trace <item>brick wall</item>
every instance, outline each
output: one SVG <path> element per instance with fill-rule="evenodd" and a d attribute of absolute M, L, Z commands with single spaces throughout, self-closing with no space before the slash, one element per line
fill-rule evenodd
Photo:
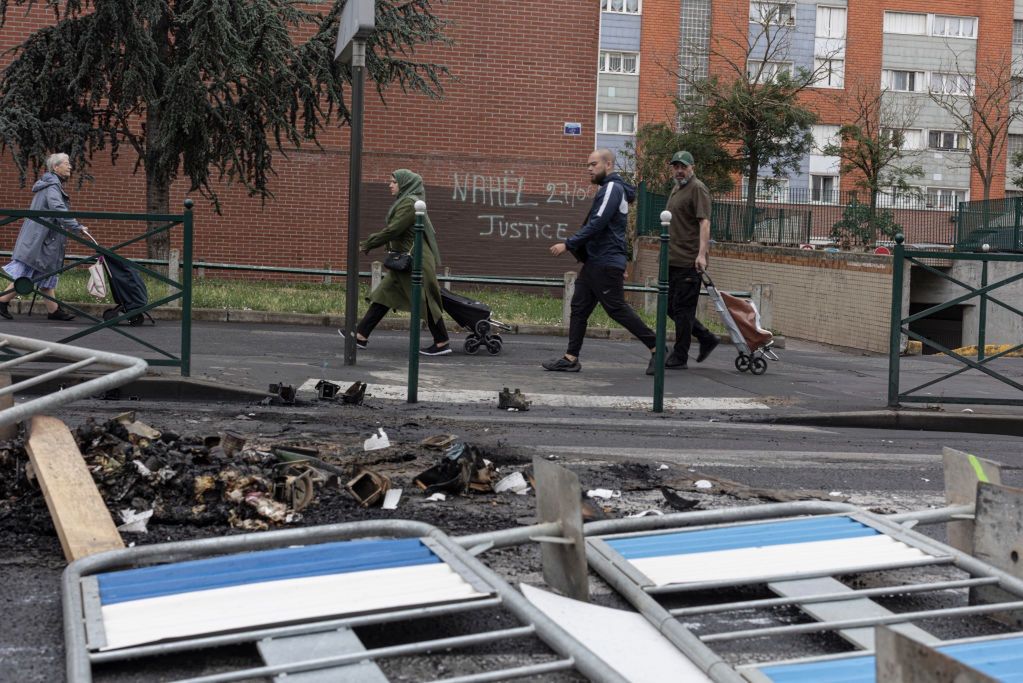
<path fill-rule="evenodd" d="M 892 282 L 892 257 L 843 253 L 830 253 L 748 245 L 714 244 L 708 271 L 721 290 L 747 291 L 755 284 L 771 284 L 773 294 L 773 331 L 790 337 L 876 352 L 887 352 L 888 347 Z M 657 276 L 657 240 L 642 238 L 635 279 Z"/>
<path fill-rule="evenodd" d="M 642 18 L 641 51 L 641 68 L 639 80 L 639 102 L 638 125 L 672 120 L 675 116 L 674 98 L 678 95 L 678 80 L 675 74 L 678 68 L 680 49 L 680 15 L 683 3 L 679 0 L 663 0 L 644 3 Z"/>
<path fill-rule="evenodd" d="M 380 228 L 390 202 L 386 182 L 391 170 L 408 167 L 423 175 L 445 265 L 460 273 L 561 275 L 566 264 L 547 256 L 546 249 L 554 240 L 577 227 L 592 195 L 584 163 L 594 144 L 599 3 L 583 0 L 554 5 L 538 0 L 437 3 L 434 11 L 453 22 L 447 32 L 453 44 L 426 47 L 415 57 L 448 65 L 457 80 L 445 81 L 445 98 L 436 100 L 390 88 L 381 102 L 372 83 L 368 83 L 364 148 L 362 235 Z M 347 232 L 348 132 L 333 127 L 322 137 L 323 151 L 310 148 L 274 158 L 277 175 L 270 183 L 276 198 L 263 203 L 238 187 L 218 186 L 223 208 L 222 216 L 196 195 L 196 257 L 205 260 L 295 266 L 344 268 Z M 99 154 L 91 171 L 96 179 L 80 189 L 72 182 L 73 206 L 83 210 L 143 211 L 144 177 L 130 173 L 135 159 L 123 151 L 116 167 Z M 19 43 L 28 33 L 52 20 L 52 14 L 38 6 L 26 15 L 22 7 L 9 8 L 7 25 L 0 31 L 0 52 Z M 0 157 L 0 207 L 28 208 L 30 192 L 19 184 L 10 156 Z M 107 243 L 128 230 L 109 225 L 89 225 L 98 238 Z M 172 210 L 177 210 L 187 195 L 187 181 L 178 181 L 171 191 Z M 562 135 L 564 122 L 582 122 L 583 136 Z M 17 230 L 0 231 L 0 249 L 11 249 Z"/>

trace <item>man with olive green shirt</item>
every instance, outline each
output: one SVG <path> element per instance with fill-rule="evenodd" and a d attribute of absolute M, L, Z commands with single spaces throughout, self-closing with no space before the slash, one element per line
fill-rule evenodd
<path fill-rule="evenodd" d="M 717 337 L 699 322 L 695 315 L 701 287 L 701 274 L 707 266 L 710 232 L 711 201 L 708 189 L 694 174 L 694 158 L 688 151 L 679 151 L 671 158 L 675 186 L 667 202 L 667 210 L 671 213 L 669 247 L 669 315 L 675 323 L 676 339 L 672 352 L 665 361 L 665 368 L 687 369 L 691 336 L 696 336 L 700 343 L 697 362 L 704 361 L 719 343 Z"/>

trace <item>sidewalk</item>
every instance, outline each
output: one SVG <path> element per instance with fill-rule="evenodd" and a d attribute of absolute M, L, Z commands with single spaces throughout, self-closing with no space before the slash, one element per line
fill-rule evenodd
<path fill-rule="evenodd" d="M 648 414 L 652 404 L 653 378 L 645 375 L 648 353 L 636 340 L 587 339 L 581 354 L 581 373 L 544 372 L 539 363 L 564 352 L 565 337 L 522 334 L 506 335 L 501 355 L 466 355 L 462 350 L 463 334 L 452 331 L 453 355 L 420 358 L 419 398 L 422 403 L 439 402 L 492 411 L 502 387 L 517 388 L 534 400 L 534 412 L 555 410 L 569 415 L 580 410 L 624 409 Z M 795 420 L 866 411 L 887 411 L 888 357 L 844 351 L 788 338 L 779 362 L 771 362 L 764 376 L 736 372 L 734 347 L 723 342 L 702 365 L 691 360 L 689 370 L 665 370 L 665 412 L 719 419 L 764 419 Z M 311 390 L 317 380 L 326 379 L 345 386 L 357 380 L 370 383 L 370 395 L 402 401 L 406 397 L 408 346 L 407 332 L 377 331 L 353 368 L 343 365 L 343 341 L 334 327 L 235 323 L 197 322 L 193 324 L 192 377 L 221 387 L 265 392 L 270 383 L 283 383 Z M 1020 398 L 1018 391 L 972 370 L 928 388 L 923 395 L 961 395 Z M 949 404 L 938 410 L 917 404 L 906 406 L 902 414 L 924 414 L 948 428 L 950 417 L 970 419 L 985 415 L 1017 417 L 1023 424 L 1023 408 L 1006 406 L 963 406 Z M 60 323 L 21 316 L 3 323 L 4 332 L 54 341 L 82 327 L 78 322 Z M 918 385 L 957 368 L 949 359 L 936 356 L 903 357 L 903 389 Z M 78 345 L 152 357 L 152 353 L 116 332 L 106 331 L 77 341 Z M 122 329 L 177 353 L 180 331 L 177 321 L 159 321 L 156 326 Z M 1002 359 L 992 366 L 1023 383 L 1023 359 Z M 152 372 L 170 379 L 178 375 L 174 368 L 152 368 Z"/>

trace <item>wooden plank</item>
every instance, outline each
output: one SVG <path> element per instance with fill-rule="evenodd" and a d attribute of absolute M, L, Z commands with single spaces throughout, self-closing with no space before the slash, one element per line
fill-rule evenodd
<path fill-rule="evenodd" d="M 69 562 L 104 551 L 123 548 L 124 544 L 106 507 L 69 429 L 58 419 L 45 416 L 32 417 L 27 450 L 43 492 L 66 558 Z"/>

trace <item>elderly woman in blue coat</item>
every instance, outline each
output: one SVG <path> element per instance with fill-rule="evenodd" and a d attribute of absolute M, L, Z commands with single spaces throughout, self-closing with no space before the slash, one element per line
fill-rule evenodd
<path fill-rule="evenodd" d="M 67 236 L 29 218 L 24 221 L 13 251 L 12 261 L 2 268 L 11 279 L 30 278 L 44 295 L 54 299 L 58 276 L 54 272 L 61 268 L 64 260 Z M 45 162 L 46 172 L 32 187 L 33 197 L 30 210 L 59 211 L 69 211 L 69 197 L 61 184 L 70 177 L 72 169 L 68 154 L 58 153 L 48 157 Z M 62 308 L 54 301 L 46 300 L 49 320 L 71 321 L 75 316 Z M 14 318 L 9 310 L 9 302 L 16 294 L 12 286 L 0 296 L 0 316 L 7 319 Z M 75 218 L 49 218 L 66 230 L 88 232 Z"/>

